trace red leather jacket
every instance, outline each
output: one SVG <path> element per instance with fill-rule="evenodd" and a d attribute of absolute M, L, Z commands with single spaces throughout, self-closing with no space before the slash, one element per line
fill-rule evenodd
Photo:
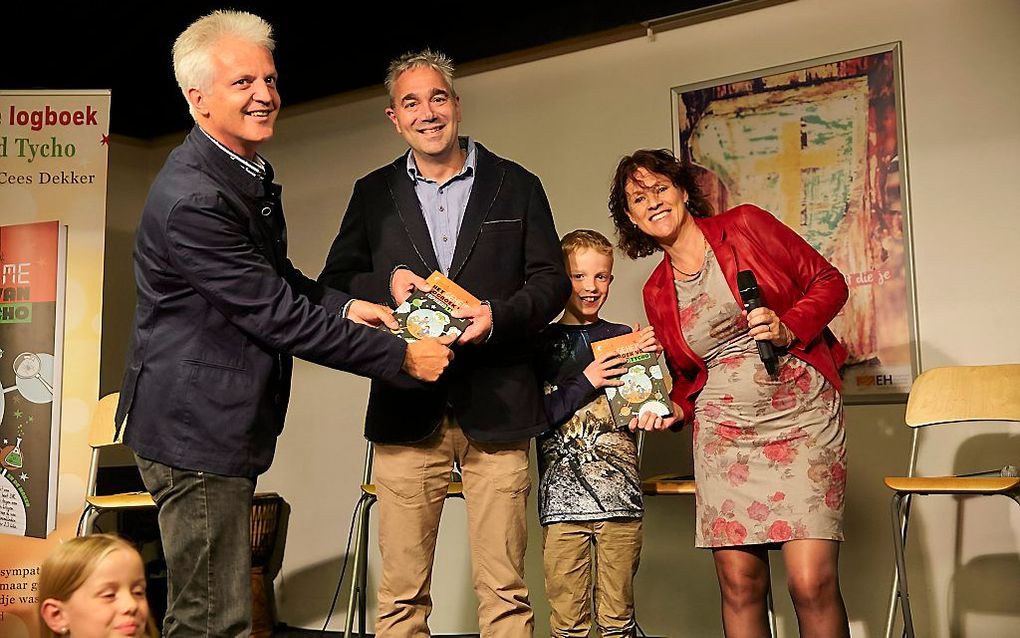
<path fill-rule="evenodd" d="M 842 308 L 848 297 L 848 289 L 843 275 L 796 233 L 769 213 L 755 206 L 743 204 L 716 216 L 694 219 L 716 256 L 722 272 L 738 304 L 743 305 L 735 282 L 738 270 L 750 270 L 755 274 L 765 306 L 775 311 L 796 338 L 789 348 L 789 353 L 813 366 L 838 390 L 841 386 L 838 369 L 846 359 L 846 350 L 826 326 Z M 682 335 L 671 264 L 667 254 L 649 278 L 643 291 L 646 313 L 664 350 L 674 381 L 671 399 L 683 409 L 685 423 L 693 417 L 693 402 L 707 380 L 707 369 L 703 360 L 692 352 Z"/>

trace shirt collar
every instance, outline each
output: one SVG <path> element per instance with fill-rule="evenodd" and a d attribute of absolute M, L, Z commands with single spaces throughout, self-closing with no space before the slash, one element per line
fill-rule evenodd
<path fill-rule="evenodd" d="M 467 152 L 464 164 L 461 170 L 447 181 L 452 181 L 463 176 L 473 175 L 475 171 L 477 159 L 476 145 L 472 137 L 458 137 L 459 144 L 461 149 Z M 434 181 L 421 175 L 418 169 L 414 156 L 413 151 L 409 149 L 406 158 L 406 169 L 410 178 L 414 182 L 419 181 L 425 181 L 429 182 Z"/>
<path fill-rule="evenodd" d="M 245 171 L 253 177 L 260 180 L 265 180 L 267 177 L 268 164 L 260 155 L 256 154 L 254 161 L 242 157 L 224 145 L 199 126 L 199 128 L 211 142 L 225 153 L 233 160 L 239 163 Z"/>

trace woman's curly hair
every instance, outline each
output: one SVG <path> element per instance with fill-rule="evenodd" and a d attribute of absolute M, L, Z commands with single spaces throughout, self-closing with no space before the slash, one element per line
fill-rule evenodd
<path fill-rule="evenodd" d="M 639 229 L 628 217 L 628 208 L 625 189 L 627 183 L 638 169 L 642 168 L 650 172 L 668 177 L 673 185 L 683 190 L 688 196 L 687 209 L 694 217 L 706 217 L 712 215 L 712 207 L 701 191 L 696 181 L 694 170 L 689 163 L 682 163 L 668 149 L 641 149 L 628 156 L 623 157 L 616 168 L 608 201 L 610 215 L 614 223 L 618 240 L 617 245 L 629 258 L 634 259 L 647 256 L 661 250 L 657 242 Z"/>

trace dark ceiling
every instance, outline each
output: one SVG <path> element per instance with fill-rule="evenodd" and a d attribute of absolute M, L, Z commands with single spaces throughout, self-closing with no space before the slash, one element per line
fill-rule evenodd
<path fill-rule="evenodd" d="M 721 0 L 579 1 L 425 2 L 314 3 L 273 1 L 215 4 L 207 2 L 119 2 L 35 3 L 19 0 L 3 9 L 4 34 L 0 37 L 0 89 L 43 89 L 108 88 L 112 89 L 111 132 L 142 139 L 186 129 L 191 123 L 171 71 L 170 50 L 174 39 L 192 20 L 216 8 L 227 7 L 252 11 L 266 18 L 276 28 L 276 64 L 281 78 L 280 88 L 285 106 L 380 84 L 388 60 L 408 50 L 430 47 L 445 51 L 460 65 L 715 5 L 735 4 Z"/>

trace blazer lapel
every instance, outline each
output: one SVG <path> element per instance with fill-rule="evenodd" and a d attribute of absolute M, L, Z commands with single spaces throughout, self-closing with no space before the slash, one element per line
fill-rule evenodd
<path fill-rule="evenodd" d="M 449 275 L 453 280 L 463 267 L 477 240 L 481 226 L 494 202 L 498 194 L 504 178 L 505 169 L 497 158 L 480 144 L 476 144 L 477 160 L 474 181 L 458 235 Z"/>
<path fill-rule="evenodd" d="M 411 179 L 403 169 L 406 156 L 401 156 L 391 165 L 392 169 L 387 175 L 387 181 L 391 196 L 397 213 L 401 219 L 404 227 L 419 258 L 428 271 L 419 275 L 426 277 L 433 271 L 439 270 L 438 260 L 435 254 L 426 222 Z"/>

